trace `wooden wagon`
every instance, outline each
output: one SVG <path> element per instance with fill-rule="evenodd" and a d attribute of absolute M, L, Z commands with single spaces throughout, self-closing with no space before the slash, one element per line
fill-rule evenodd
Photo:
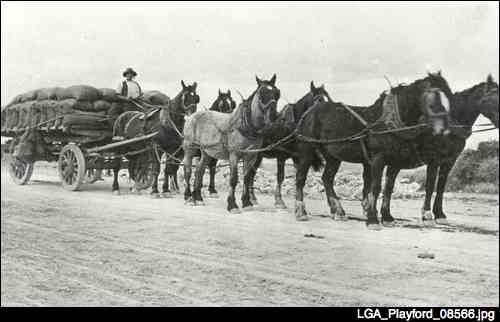
<path fill-rule="evenodd" d="M 133 177 L 136 189 L 141 190 L 151 186 L 154 178 L 152 158 L 156 157 L 152 147 L 156 132 L 125 139 L 117 142 L 113 141 L 113 130 L 108 117 L 95 114 L 97 124 L 102 123 L 102 126 L 92 126 L 88 129 L 84 126 L 66 127 L 63 122 L 47 121 L 52 122 L 49 126 L 46 121 L 26 128 L 2 130 L 2 136 L 12 137 L 8 152 L 8 168 L 10 176 L 16 184 L 23 185 L 28 183 L 32 175 L 36 161 L 57 162 L 57 169 L 63 188 L 72 191 L 80 190 L 85 183 L 90 184 L 96 182 L 101 176 L 101 172 L 105 169 L 115 169 L 116 161 L 120 161 L 121 168 L 128 168 L 127 156 L 135 156 L 137 162 L 134 162 Z M 47 151 L 44 156 L 33 159 L 25 159 L 15 156 L 16 147 L 19 143 L 22 136 L 27 131 L 36 131 L 36 135 L 42 138 Z"/>

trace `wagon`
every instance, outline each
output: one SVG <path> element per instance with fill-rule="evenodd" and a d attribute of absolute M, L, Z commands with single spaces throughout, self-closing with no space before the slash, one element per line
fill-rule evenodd
<path fill-rule="evenodd" d="M 154 177 L 154 170 L 152 158 L 156 157 L 153 150 L 153 140 L 157 132 L 137 136 L 121 140 L 117 142 L 113 140 L 113 127 L 108 117 L 99 114 L 85 113 L 89 117 L 95 118 L 95 124 L 88 128 L 84 126 L 68 127 L 59 122 L 52 120 L 34 125 L 27 128 L 2 130 L 2 136 L 12 137 L 8 151 L 8 171 L 15 184 L 24 185 L 28 183 L 32 175 L 36 161 L 57 162 L 57 170 L 63 188 L 70 191 L 80 190 L 84 184 L 90 184 L 96 182 L 100 177 L 101 172 L 106 169 L 114 169 L 117 161 L 121 163 L 121 168 L 127 168 L 134 172 L 133 179 L 137 190 L 146 189 L 152 185 Z M 41 158 L 39 155 L 36 159 L 17 157 L 15 152 L 22 137 L 27 131 L 35 131 L 35 135 L 42 139 L 46 152 Z M 127 160 L 129 156 L 134 156 L 138 162 L 133 162 L 133 169 L 128 168 Z M 121 115 L 115 122 L 119 122 Z"/>

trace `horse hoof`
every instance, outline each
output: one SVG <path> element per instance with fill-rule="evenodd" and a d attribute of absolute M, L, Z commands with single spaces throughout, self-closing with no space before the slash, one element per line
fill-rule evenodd
<path fill-rule="evenodd" d="M 447 219 L 445 218 L 437 218 L 439 219 L 435 219 L 435 223 L 441 225 L 448 225 L 449 223 Z"/>
<path fill-rule="evenodd" d="M 171 198 L 171 194 L 167 192 L 164 192 L 160 194 L 160 197 L 165 198 Z"/>
<path fill-rule="evenodd" d="M 280 209 L 287 209 L 287 207 L 285 203 L 283 202 L 276 202 L 275 204 L 275 208 Z"/>
<path fill-rule="evenodd" d="M 433 226 L 437 223 L 432 219 L 431 220 L 424 218 L 422 218 L 421 221 L 422 226 L 429 227 Z"/>
<path fill-rule="evenodd" d="M 310 218 L 306 215 L 298 215 L 300 216 L 296 216 L 296 221 L 302 222 L 310 220 L 308 219 Z"/>
<path fill-rule="evenodd" d="M 331 219 L 334 219 L 336 221 L 340 221 L 344 222 L 349 220 L 348 219 L 346 215 L 342 215 L 338 216 L 335 216 Z"/>
<path fill-rule="evenodd" d="M 378 231 L 382 230 L 382 226 L 378 223 L 369 223 L 371 224 L 367 224 L 367 229 L 369 230 Z"/>
<path fill-rule="evenodd" d="M 229 211 L 231 214 L 241 214 L 241 210 L 238 208 L 234 208 Z"/>
<path fill-rule="evenodd" d="M 193 204 L 193 206 L 205 206 L 205 205 L 204 201 L 201 201 L 197 200 L 199 201 L 194 201 Z"/>
<path fill-rule="evenodd" d="M 430 221 L 434 220 L 434 217 L 431 211 L 429 210 L 422 210 L 422 220 L 425 221 Z"/>
<path fill-rule="evenodd" d="M 395 221 L 391 220 L 393 221 L 382 221 L 382 225 L 385 227 L 395 227 Z"/>
<path fill-rule="evenodd" d="M 151 196 L 152 199 L 159 199 L 161 197 L 159 193 L 152 193 Z"/>
<path fill-rule="evenodd" d="M 114 194 L 112 195 L 119 196 L 120 195 L 120 191 L 118 190 L 116 190 L 112 192 Z"/>
<path fill-rule="evenodd" d="M 251 206 L 246 206 L 242 208 L 242 211 L 252 211 L 254 209 L 253 205 L 249 205 Z"/>
<path fill-rule="evenodd" d="M 208 195 L 209 198 L 218 199 L 219 197 L 218 193 L 209 193 L 209 197 Z"/>

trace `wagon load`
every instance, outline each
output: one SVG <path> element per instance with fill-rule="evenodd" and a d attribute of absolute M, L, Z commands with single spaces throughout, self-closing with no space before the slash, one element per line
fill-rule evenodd
<path fill-rule="evenodd" d="M 74 125 L 90 129 L 99 129 L 106 128 L 111 129 L 112 123 L 109 119 L 114 119 L 126 109 L 124 105 L 129 104 L 119 99 L 115 90 L 106 88 L 99 89 L 86 85 L 78 85 L 65 88 L 57 87 L 37 89 L 18 95 L 6 106 L 1 109 L 1 132 L 3 136 L 12 136 L 33 126 L 40 125 L 40 129 L 53 130 L 60 130 L 64 128 L 69 128 Z"/>

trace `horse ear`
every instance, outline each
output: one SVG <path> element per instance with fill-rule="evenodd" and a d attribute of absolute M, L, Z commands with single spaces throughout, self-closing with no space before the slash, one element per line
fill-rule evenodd
<path fill-rule="evenodd" d="M 227 95 L 231 97 L 231 92 L 228 88 Z"/>
<path fill-rule="evenodd" d="M 320 88 L 324 90 L 325 90 L 325 85 L 323 83 Z"/>
<path fill-rule="evenodd" d="M 220 96 L 222 94 L 220 88 L 218 90 L 218 95 Z"/>
<path fill-rule="evenodd" d="M 184 90 L 186 87 L 186 86 L 183 80 L 181 80 L 181 84 Z"/>
<path fill-rule="evenodd" d="M 195 91 L 197 87 L 197 82 L 194 82 L 192 86 Z"/>
<path fill-rule="evenodd" d="M 441 70 L 442 69 L 438 70 L 437 75 L 440 76 L 441 76 Z"/>
<path fill-rule="evenodd" d="M 492 75 L 490 73 L 487 78 L 487 83 L 490 85 L 494 84 L 494 80 Z"/>
<path fill-rule="evenodd" d="M 313 81 L 311 81 L 310 84 L 310 91 L 313 92 L 315 88 Z"/>
<path fill-rule="evenodd" d="M 273 76 L 270 81 L 270 82 L 274 87 L 276 80 L 276 74 L 273 74 Z"/>
<path fill-rule="evenodd" d="M 256 77 L 256 81 L 258 85 L 259 86 L 260 86 L 262 81 L 260 80 L 258 76 L 254 76 Z"/>

